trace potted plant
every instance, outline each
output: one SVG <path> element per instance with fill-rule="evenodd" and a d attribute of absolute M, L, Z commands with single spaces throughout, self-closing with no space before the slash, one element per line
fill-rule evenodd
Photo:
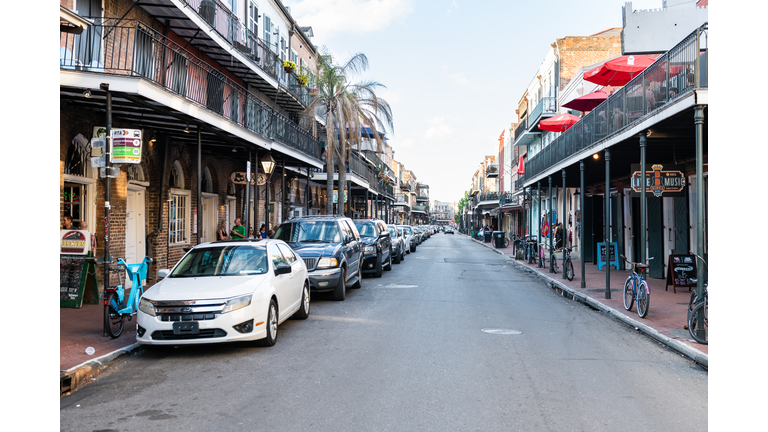
<path fill-rule="evenodd" d="M 317 96 L 319 92 L 319 89 L 317 88 L 309 88 L 308 91 L 310 96 Z"/>
<path fill-rule="evenodd" d="M 283 61 L 283 66 L 286 72 L 288 73 L 292 73 L 296 70 L 297 66 L 294 62 L 288 61 Z"/>
<path fill-rule="evenodd" d="M 296 76 L 297 80 L 303 89 L 304 88 L 306 87 L 308 83 L 308 79 L 307 75 L 303 74 L 297 74 Z"/>

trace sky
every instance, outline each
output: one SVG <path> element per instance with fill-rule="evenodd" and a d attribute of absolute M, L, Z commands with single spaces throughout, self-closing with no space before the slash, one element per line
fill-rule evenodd
<path fill-rule="evenodd" d="M 340 63 L 360 51 L 368 57 L 370 69 L 356 78 L 377 81 L 387 87 L 378 93 L 392 106 L 394 127 L 387 135 L 395 152 L 395 158 L 416 175 L 417 181 L 429 185 L 431 200 L 457 202 L 470 187 L 472 176 L 482 162 L 485 155 L 497 154 L 499 136 L 517 119 L 515 108 L 554 40 L 567 36 L 587 36 L 610 28 L 622 26 L 622 8 L 625 0 L 596 0 L 535 2 L 512 0 L 501 1 L 439 0 L 282 0 L 300 25 L 313 27 L 313 43 L 321 48 L 326 46 Z M 661 8 L 662 0 L 632 1 L 633 10 Z"/>

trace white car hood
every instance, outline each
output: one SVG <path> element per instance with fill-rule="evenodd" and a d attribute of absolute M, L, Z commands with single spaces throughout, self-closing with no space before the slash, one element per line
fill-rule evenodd
<path fill-rule="evenodd" d="M 158 283 L 145 292 L 144 297 L 151 300 L 163 301 L 178 300 L 197 300 L 229 298 L 253 293 L 266 279 L 268 275 L 247 276 L 217 276 L 182 278 L 167 278 Z"/>

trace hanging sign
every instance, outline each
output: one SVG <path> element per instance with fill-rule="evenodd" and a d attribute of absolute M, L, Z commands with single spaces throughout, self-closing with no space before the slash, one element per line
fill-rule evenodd
<path fill-rule="evenodd" d="M 122 163 L 132 163 L 136 164 L 141 162 L 142 144 L 142 134 L 140 129 L 111 129 L 112 139 L 111 163 L 121 164 Z"/>
<path fill-rule="evenodd" d="M 86 230 L 60 230 L 60 254 L 75 255 L 86 255 L 90 250 L 91 246 L 90 241 L 91 239 L 90 232 Z"/>
<path fill-rule="evenodd" d="M 686 180 L 682 170 L 664 170 L 664 165 L 660 164 L 653 164 L 650 171 L 646 169 L 645 173 L 646 191 L 646 196 L 653 196 L 657 197 L 666 196 L 676 196 L 680 197 L 684 196 L 684 189 L 686 185 Z M 633 196 L 637 196 L 641 193 L 642 185 L 640 166 L 639 164 L 632 164 L 632 169 L 631 184 Z"/>
<path fill-rule="evenodd" d="M 237 185 L 246 185 L 247 172 L 233 172 L 230 176 L 230 182 Z M 266 185 L 267 179 L 267 175 L 263 173 L 251 173 L 251 185 L 263 186 Z"/>
<path fill-rule="evenodd" d="M 338 203 L 338 190 L 334 190 L 333 195 L 333 203 Z M 344 193 L 344 201 L 345 203 L 348 202 L 348 196 L 346 190 Z"/>

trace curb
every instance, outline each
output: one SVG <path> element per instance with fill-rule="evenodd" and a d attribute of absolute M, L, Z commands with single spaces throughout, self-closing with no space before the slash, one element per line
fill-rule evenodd
<path fill-rule="evenodd" d="M 691 359 L 696 363 L 708 370 L 708 355 L 696 349 L 674 339 L 664 335 L 657 330 L 647 325 L 637 321 L 610 307 L 580 292 L 575 291 L 558 281 L 546 275 L 517 262 L 513 257 L 507 256 L 516 266 L 533 275 L 546 281 L 548 286 L 553 289 L 558 289 L 569 294 L 575 300 L 606 313 L 654 339 L 673 350 Z M 470 239 L 502 255 L 506 255 L 493 247 L 475 239 Z"/>
<path fill-rule="evenodd" d="M 60 371 L 60 379 L 61 383 L 60 396 L 77 389 L 88 378 L 96 374 L 124 357 L 128 356 L 135 352 L 141 346 L 137 343 L 132 344 L 73 367 L 65 371 Z"/>

